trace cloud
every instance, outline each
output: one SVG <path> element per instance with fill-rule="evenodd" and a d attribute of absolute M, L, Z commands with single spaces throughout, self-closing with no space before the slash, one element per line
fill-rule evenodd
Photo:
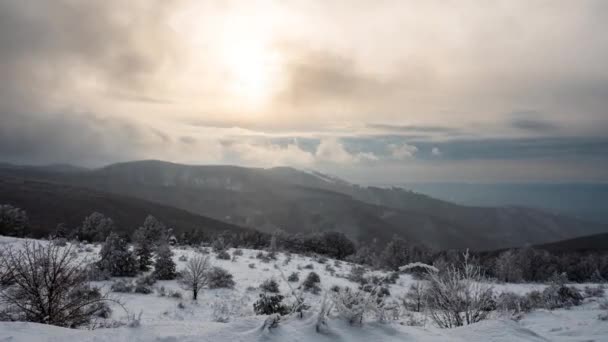
<path fill-rule="evenodd" d="M 319 162 L 323 163 L 346 164 L 350 164 L 367 161 L 374 161 L 379 159 L 372 153 L 366 152 L 354 153 L 354 154 L 347 151 L 342 143 L 337 138 L 326 138 L 321 140 L 315 153 L 315 156 Z"/>
<path fill-rule="evenodd" d="M 395 132 L 403 132 L 410 133 L 414 132 L 423 133 L 457 133 L 459 130 L 453 127 L 441 126 L 410 125 L 401 125 L 379 124 L 367 124 L 367 127 L 384 131 Z"/>
<path fill-rule="evenodd" d="M 437 147 L 433 147 L 431 151 L 431 154 L 434 156 L 441 156 L 442 154 L 441 150 Z"/>
<path fill-rule="evenodd" d="M 388 147 L 391 153 L 392 157 L 398 160 L 401 160 L 410 158 L 414 156 L 414 154 L 419 150 L 416 146 L 405 144 L 400 145 L 390 144 Z"/>
<path fill-rule="evenodd" d="M 550 122 L 541 120 L 533 119 L 529 119 L 519 118 L 521 119 L 516 119 L 512 121 L 513 127 L 523 130 L 535 132 L 552 132 L 557 130 L 558 126 Z"/>

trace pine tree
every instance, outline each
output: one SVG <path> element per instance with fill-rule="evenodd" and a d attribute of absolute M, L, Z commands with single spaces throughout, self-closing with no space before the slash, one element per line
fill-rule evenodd
<path fill-rule="evenodd" d="M 153 245 L 146 233 L 148 233 L 144 227 L 140 227 L 133 235 L 134 248 L 134 252 L 137 258 L 138 263 L 140 271 L 148 271 L 152 263 L 152 257 Z"/>
<path fill-rule="evenodd" d="M 126 240 L 120 237 L 116 233 L 112 233 L 107 237 L 103 246 L 100 251 L 101 260 L 99 262 L 99 268 L 107 271 L 113 276 L 135 276 L 137 272 L 137 262 L 132 252 L 130 251 Z"/>
<path fill-rule="evenodd" d="M 170 248 L 167 244 L 163 244 L 157 248 L 157 255 L 156 257 L 154 274 L 158 280 L 171 280 L 176 278 L 176 265 L 173 260 L 173 253 Z"/>

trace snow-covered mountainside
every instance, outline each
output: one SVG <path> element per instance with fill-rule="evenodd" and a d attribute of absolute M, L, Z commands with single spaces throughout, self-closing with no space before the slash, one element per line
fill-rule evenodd
<path fill-rule="evenodd" d="M 453 329 L 439 329 L 424 314 L 407 312 L 401 305 L 393 317 L 380 321 L 373 315 L 365 316 L 361 326 L 351 326 L 330 310 L 326 324 L 317 329 L 317 318 L 324 299 L 334 286 L 357 288 L 358 284 L 346 278 L 353 267 L 359 266 L 347 262 L 292 254 L 278 253 L 276 260 L 265 261 L 256 257 L 261 251 L 242 248 L 242 255 L 235 256 L 234 249 L 229 250 L 232 260 L 218 259 L 214 253 L 202 254 L 200 248 L 174 247 L 173 252 L 178 271 L 184 269 L 188 260 L 198 255 L 209 255 L 213 265 L 222 267 L 234 276 L 235 288 L 204 289 L 196 302 L 191 299 L 191 294 L 176 281 L 157 281 L 152 287 L 155 292 L 149 294 L 127 293 L 112 293 L 123 305 L 113 304 L 111 317 L 99 318 L 97 324 L 99 328 L 91 330 L 63 328 L 41 324 L 18 322 L 0 322 L 0 341 L 57 341 L 68 342 L 95 341 L 99 342 L 144 341 L 231 341 L 356 341 L 468 341 L 608 341 L 608 322 L 596 319 L 603 311 L 598 307 L 604 298 L 587 298 L 583 305 L 569 309 L 547 310 L 535 310 L 520 317 L 517 321 L 506 315 L 494 314 L 486 321 Z M 319 274 L 321 291 L 317 294 L 304 292 L 305 301 L 311 306 L 302 317 L 294 316 L 281 320 L 277 328 L 261 329 L 268 316 L 256 315 L 252 306 L 261 293 L 259 284 L 272 277 L 279 283 L 279 291 L 289 300 L 291 291 L 300 285 L 308 273 L 313 271 Z M 399 302 L 411 285 L 418 281 L 407 274 L 401 274 L 394 284 L 389 285 L 390 294 L 388 301 Z M 507 291 L 523 294 L 535 290 L 541 290 L 547 285 L 537 284 L 492 284 L 496 293 Z M 79 258 L 97 261 L 100 246 L 83 244 L 74 246 Z M 10 246 L 17 248 L 26 240 L 0 236 L 0 250 L 5 250 Z M 107 292 L 116 279 L 93 283 Z M 299 273 L 299 281 L 287 282 L 287 276 L 294 272 Z M 387 274 L 377 270 L 367 270 L 367 274 L 382 276 Z M 129 326 L 119 324 L 126 321 L 138 322 Z M 575 284 L 581 288 L 588 284 Z"/>

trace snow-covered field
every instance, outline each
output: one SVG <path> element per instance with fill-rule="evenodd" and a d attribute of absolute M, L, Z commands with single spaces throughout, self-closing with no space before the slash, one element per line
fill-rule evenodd
<path fill-rule="evenodd" d="M 313 258 L 293 254 L 290 261 L 286 263 L 286 255 L 280 252 L 277 260 L 265 263 L 255 257 L 259 251 L 242 249 L 243 253 L 236 261 L 216 259 L 214 253 L 210 254 L 214 265 L 224 268 L 234 275 L 236 286 L 232 289 L 206 289 L 199 293 L 198 301 L 192 302 L 190 293 L 182 288 L 177 281 L 157 281 L 153 294 L 115 293 L 128 312 L 114 304 L 112 317 L 107 320 L 124 321 L 129 317 L 142 315 L 139 327 L 100 328 L 93 330 L 68 329 L 40 324 L 16 322 L 0 322 L 0 341 L 59 341 L 63 342 L 82 341 L 116 342 L 127 341 L 211 341 L 215 342 L 260 341 L 465 341 L 608 341 L 608 322 L 598 320 L 600 299 L 587 299 L 583 305 L 568 310 L 562 309 L 552 311 L 537 310 L 525 315 L 518 321 L 496 314 L 488 320 L 475 324 L 454 329 L 438 329 L 428 319 L 423 326 L 408 326 L 405 318 L 386 322 L 378 322 L 372 317 L 367 318 L 362 326 L 352 326 L 337 318 L 330 318 L 327 325 L 320 332 L 316 331 L 316 314 L 324 295 L 305 293 L 306 300 L 312 307 L 302 319 L 296 317 L 281 321 L 278 327 L 269 331 L 261 329 L 266 316 L 257 316 L 253 311 L 253 304 L 261 293 L 258 287 L 264 280 L 273 277 L 279 282 L 281 293 L 289 299 L 290 286 L 282 277 L 281 272 L 286 276 L 293 272 L 299 272 L 301 281 L 312 270 L 321 276 L 321 287 L 327 292 L 334 285 L 355 287 L 359 286 L 345 278 L 351 270 L 352 264 L 328 259 L 323 265 Z M 415 280 L 411 276 L 402 274 L 396 284 L 390 285 L 391 298 L 396 299 L 404 295 Z M 543 284 L 493 284 L 496 292 L 507 290 L 520 293 L 544 289 Z M 183 269 L 187 261 L 180 261 L 180 257 L 192 258 L 199 252 L 191 248 L 176 247 L 173 251 L 178 270 Z M 95 260 L 100 246 L 83 245 L 79 257 Z M 0 237 L 0 249 L 23 243 L 21 239 Z M 182 293 L 183 298 L 161 297 L 158 292 L 161 286 L 168 292 L 177 291 Z M 95 284 L 109 291 L 110 281 Z M 328 264 L 336 270 L 334 276 L 326 268 Z M 224 323 L 218 322 L 220 316 L 229 320 Z M 312 265 L 313 269 L 306 269 L 306 265 Z M 580 287 L 590 284 L 576 284 Z M 290 283 L 295 287 L 299 283 Z"/>

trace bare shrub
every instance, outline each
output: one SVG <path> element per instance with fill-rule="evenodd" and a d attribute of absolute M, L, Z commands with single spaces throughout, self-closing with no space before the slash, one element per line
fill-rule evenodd
<path fill-rule="evenodd" d="M 71 247 L 63 248 L 52 244 L 46 245 L 26 242 L 20 250 L 7 249 L 0 254 L 0 269 L 5 281 L 0 288 L 0 303 L 10 312 L 14 313 L 13 318 L 19 320 L 68 327 L 75 327 L 89 322 L 95 316 L 106 310 L 108 299 L 107 295 L 101 294 L 97 288 L 91 288 L 87 280 L 87 271 L 71 252 Z"/>
<path fill-rule="evenodd" d="M 469 263 L 469 255 L 467 251 L 464 255 L 464 261 L 461 268 L 452 265 L 443 272 L 429 272 L 429 286 L 426 292 L 426 303 L 431 318 L 439 328 L 451 328 L 475 323 L 487 318 L 489 312 L 495 305 L 492 298 L 492 287 L 484 283 L 485 279 L 479 267 Z"/>
<path fill-rule="evenodd" d="M 233 255 L 236 256 L 241 256 L 243 255 L 243 251 L 240 249 L 236 249 L 233 251 Z"/>
<path fill-rule="evenodd" d="M 410 287 L 407 292 L 402 299 L 403 305 L 407 310 L 417 312 L 421 312 L 424 305 L 425 297 L 425 288 L 424 284 L 420 281 L 410 285 Z"/>
<path fill-rule="evenodd" d="M 187 289 L 192 291 L 193 300 L 197 300 L 197 296 L 199 291 L 208 283 L 208 279 L 207 274 L 211 266 L 209 256 L 196 256 L 190 259 L 187 263 L 185 269 L 182 273 L 182 279 L 180 280 L 183 286 Z"/>

